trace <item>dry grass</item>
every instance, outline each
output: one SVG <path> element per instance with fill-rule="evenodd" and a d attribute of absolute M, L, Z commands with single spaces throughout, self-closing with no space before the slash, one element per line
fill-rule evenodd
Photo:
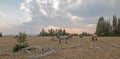
<path fill-rule="evenodd" d="M 30 45 L 36 45 L 46 47 L 54 47 L 56 48 L 61 47 L 74 45 L 78 44 L 82 44 L 82 46 L 76 48 L 66 49 L 57 49 L 57 53 L 53 54 L 54 55 L 49 55 L 45 57 L 41 58 L 44 59 L 119 59 L 120 57 L 120 48 L 118 47 L 113 46 L 108 44 L 105 43 L 108 42 L 114 43 L 120 45 L 120 37 L 101 37 L 97 38 L 100 39 L 96 42 L 92 42 L 90 38 L 91 37 L 82 37 L 84 38 L 75 37 L 71 38 L 68 42 L 68 44 L 65 44 L 65 41 L 62 41 L 62 44 L 58 44 L 58 41 L 53 42 L 51 39 L 51 37 L 27 37 L 27 40 Z M 16 40 L 12 38 L 14 37 L 3 37 L 1 38 L 0 39 L 0 59 L 27 59 L 28 55 L 29 56 L 33 54 L 28 54 L 22 51 L 14 53 L 13 54 L 12 49 L 14 45 L 15 43 L 16 45 Z M 35 50 L 32 51 L 34 55 L 38 54 L 39 51 Z M 102 49 L 104 49 L 106 51 L 101 50 Z M 95 46 L 99 47 L 98 49 Z M 101 49 L 99 49 L 100 47 L 101 48 Z"/>

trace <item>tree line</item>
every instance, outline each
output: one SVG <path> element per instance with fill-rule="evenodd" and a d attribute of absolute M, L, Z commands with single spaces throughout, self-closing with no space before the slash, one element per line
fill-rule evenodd
<path fill-rule="evenodd" d="M 96 28 L 96 32 L 95 33 L 99 36 L 120 36 L 120 18 L 115 15 L 112 17 L 112 22 L 109 20 L 105 20 L 105 18 L 103 16 L 99 18 Z"/>
<path fill-rule="evenodd" d="M 69 35 L 71 34 L 65 31 L 67 30 L 63 29 L 52 29 L 52 28 L 47 30 L 47 32 L 43 27 L 41 31 L 38 35 L 39 36 L 53 36 L 57 35 L 61 36 L 65 35 Z"/>

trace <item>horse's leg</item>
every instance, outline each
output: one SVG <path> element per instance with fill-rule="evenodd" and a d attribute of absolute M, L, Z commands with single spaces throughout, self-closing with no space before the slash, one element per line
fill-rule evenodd
<path fill-rule="evenodd" d="M 94 40 L 93 36 L 92 38 L 91 36 L 92 40 L 93 42 Z"/>
<path fill-rule="evenodd" d="M 96 40 L 97 42 L 97 38 L 96 36 Z"/>
<path fill-rule="evenodd" d="M 61 44 L 61 39 L 59 39 L 59 44 Z"/>
<path fill-rule="evenodd" d="M 67 43 L 67 38 L 66 40 L 66 45 Z"/>

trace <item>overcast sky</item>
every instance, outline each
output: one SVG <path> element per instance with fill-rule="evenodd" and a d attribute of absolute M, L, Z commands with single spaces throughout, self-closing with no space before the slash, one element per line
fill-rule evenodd
<path fill-rule="evenodd" d="M 68 32 L 73 33 L 80 33 L 84 31 L 85 32 L 94 33 L 96 29 L 96 24 L 100 16 L 104 16 L 107 19 L 112 19 L 113 14 L 114 15 L 118 15 L 116 16 L 120 17 L 120 0 L 0 0 L 0 32 L 3 32 L 3 34 L 16 34 L 20 31 L 25 31 L 29 34 L 38 34 L 41 30 L 41 28 L 49 29 L 50 28 L 62 28 L 67 30 Z"/>

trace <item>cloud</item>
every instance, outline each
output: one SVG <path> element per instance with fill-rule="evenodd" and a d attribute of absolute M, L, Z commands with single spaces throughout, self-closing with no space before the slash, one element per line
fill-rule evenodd
<path fill-rule="evenodd" d="M 0 17 L 5 17 L 8 16 L 1 11 L 0 12 Z"/>
<path fill-rule="evenodd" d="M 69 5 L 67 1 L 65 3 L 61 3 L 65 0 L 51 0 L 51 2 L 49 1 L 45 2 L 47 1 L 42 0 L 38 1 L 40 0 L 29 0 L 31 1 L 28 0 L 24 1 L 24 3 L 22 3 L 20 8 L 26 12 L 30 17 L 32 20 L 32 22 L 27 23 L 23 24 L 29 27 L 29 24 L 35 24 L 33 25 L 37 27 L 38 25 L 41 26 L 55 25 L 58 26 L 70 27 L 74 27 L 75 26 L 76 28 L 79 24 L 79 22 L 77 26 L 76 23 L 73 23 L 78 21 L 80 21 L 78 22 L 82 21 L 82 18 L 78 16 L 75 16 L 65 11 L 70 4 L 71 7 L 70 3 L 74 5 L 76 3 L 78 2 L 76 2 L 72 3 L 72 0 L 70 0 L 70 1 Z M 62 6 L 65 5 L 67 2 L 68 6 L 64 7 Z M 68 26 L 70 25 L 68 24 L 73 24 L 73 26 Z M 65 22 L 67 23 L 62 23 Z M 66 9 L 63 9 L 64 8 Z"/>
<path fill-rule="evenodd" d="M 102 16 L 106 16 L 110 17 L 114 14 L 118 14 L 116 15 L 120 16 L 120 11 L 118 10 L 120 10 L 119 6 L 120 1 L 118 0 L 110 0 L 112 1 L 108 0 L 24 0 L 24 1 L 21 5 L 20 9 L 22 9 L 26 14 L 28 18 L 26 19 L 30 19 L 26 22 L 25 22 L 19 26 L 18 27 L 19 29 L 29 31 L 27 32 L 32 32 L 32 31 L 37 33 L 41 28 L 48 27 L 52 27 L 50 26 L 63 28 L 70 29 L 67 31 L 73 31 L 77 32 L 77 31 L 81 32 L 79 31 L 84 31 L 85 29 L 85 31 L 94 33 L 95 31 L 96 24 L 99 17 Z"/>
<path fill-rule="evenodd" d="M 120 8 L 118 8 L 120 4 L 119 3 L 120 1 L 118 0 L 110 0 L 112 1 L 106 0 L 99 0 L 101 1 L 97 0 L 82 0 L 82 4 L 80 6 L 74 7 L 72 7 L 74 8 L 67 10 L 74 15 L 77 15 L 83 17 L 91 17 L 104 16 L 109 16 L 115 14 L 113 13 L 118 14 L 120 13 L 120 11 L 117 10 L 120 10 Z"/>

